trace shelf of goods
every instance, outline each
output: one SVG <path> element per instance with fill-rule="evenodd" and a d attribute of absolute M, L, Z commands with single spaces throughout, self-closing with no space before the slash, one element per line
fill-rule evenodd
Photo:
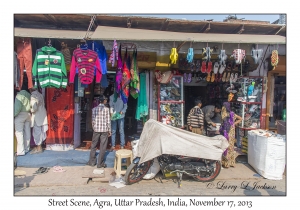
<path fill-rule="evenodd" d="M 168 83 L 164 84 L 158 83 L 158 120 L 163 123 L 166 124 L 176 127 L 180 128 L 184 128 L 184 103 L 185 103 L 183 95 L 183 77 L 178 75 L 174 75 L 170 81 Z"/>
<path fill-rule="evenodd" d="M 262 118 L 262 104 L 264 77 L 254 77 L 248 76 L 250 77 L 242 77 L 237 80 L 236 84 L 233 83 L 233 85 L 240 87 L 237 93 L 238 98 L 235 103 L 239 103 L 239 107 L 236 111 L 236 114 L 242 117 L 242 122 L 236 127 L 237 141 L 237 146 L 240 148 L 246 147 L 242 143 L 242 138 L 246 138 L 248 131 L 253 130 L 259 129 L 261 124 Z"/>

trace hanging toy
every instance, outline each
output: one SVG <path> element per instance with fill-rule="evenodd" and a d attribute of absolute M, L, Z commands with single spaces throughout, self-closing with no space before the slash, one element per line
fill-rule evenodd
<path fill-rule="evenodd" d="M 176 64 L 178 57 L 177 49 L 176 48 L 173 48 L 172 47 L 170 56 L 171 64 Z"/>
<path fill-rule="evenodd" d="M 251 96 L 253 93 L 255 82 L 251 82 L 253 83 L 248 87 L 248 96 Z"/>

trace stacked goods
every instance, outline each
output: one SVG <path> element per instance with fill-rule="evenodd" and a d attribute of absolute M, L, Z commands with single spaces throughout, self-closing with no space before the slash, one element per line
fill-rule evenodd
<path fill-rule="evenodd" d="M 248 152 L 248 137 L 246 136 L 242 138 L 242 152 L 247 154 Z"/>

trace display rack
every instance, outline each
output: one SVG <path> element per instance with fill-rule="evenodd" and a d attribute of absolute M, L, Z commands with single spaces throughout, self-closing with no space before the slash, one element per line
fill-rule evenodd
<path fill-rule="evenodd" d="M 172 126 L 180 128 L 184 128 L 184 106 L 185 100 L 184 102 L 183 83 L 183 77 L 179 75 L 174 75 L 170 81 L 168 83 L 164 84 L 158 83 L 158 119 L 159 121 Z"/>
<path fill-rule="evenodd" d="M 235 82 L 241 84 L 240 94 L 239 97 L 242 98 L 242 101 L 237 101 L 234 103 L 240 103 L 240 109 L 237 114 L 242 117 L 242 121 L 237 127 L 237 145 L 240 149 L 242 146 L 241 141 L 241 137 L 246 136 L 248 131 L 262 128 L 261 127 L 262 121 L 262 105 L 264 86 L 263 88 L 264 81 L 264 77 L 251 76 L 246 77 L 241 77 Z M 254 88 L 249 95 L 248 89 L 252 82 L 255 82 Z"/>

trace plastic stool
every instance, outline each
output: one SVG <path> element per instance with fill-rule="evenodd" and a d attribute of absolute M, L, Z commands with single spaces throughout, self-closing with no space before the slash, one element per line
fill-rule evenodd
<path fill-rule="evenodd" d="M 116 151 L 115 156 L 114 166 L 114 170 L 116 173 L 117 177 L 120 177 L 121 174 L 125 174 L 126 172 L 126 170 L 122 170 L 121 166 L 125 166 L 130 167 L 128 166 L 132 163 L 133 157 L 133 155 L 131 150 L 123 149 L 119 149 L 121 150 Z M 126 157 L 126 163 L 122 163 L 122 159 L 125 159 Z"/>

